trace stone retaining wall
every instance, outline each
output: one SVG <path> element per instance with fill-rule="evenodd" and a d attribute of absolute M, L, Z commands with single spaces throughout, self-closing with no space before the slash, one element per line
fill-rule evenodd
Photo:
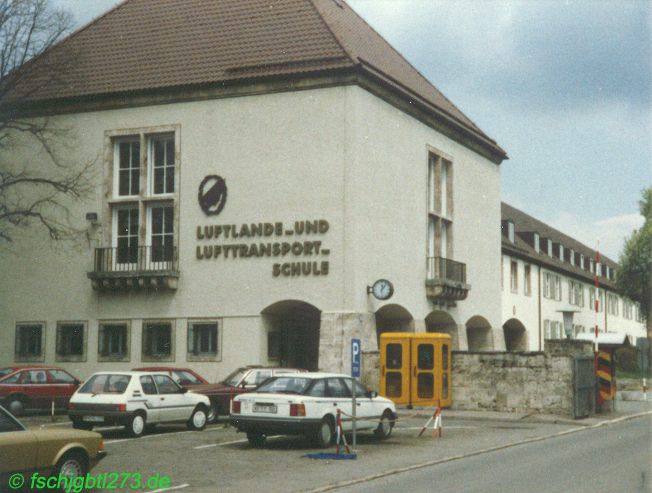
<path fill-rule="evenodd" d="M 573 369 L 571 356 L 544 352 L 526 353 L 500 352 L 453 352 L 453 404 L 452 409 L 521 412 L 535 412 L 568 415 L 572 415 L 573 407 Z"/>

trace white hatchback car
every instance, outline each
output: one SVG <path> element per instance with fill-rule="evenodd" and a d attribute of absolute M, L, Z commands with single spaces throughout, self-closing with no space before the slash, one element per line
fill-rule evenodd
<path fill-rule="evenodd" d="M 304 435 L 314 440 L 319 447 L 326 447 L 332 442 L 335 435 L 336 415 L 338 408 L 342 411 L 342 427 L 345 432 L 352 430 L 352 422 L 351 418 L 353 406 L 351 378 L 343 374 L 316 373 L 300 373 L 276 376 L 266 381 L 254 391 L 236 396 L 232 402 L 230 421 L 239 431 L 245 432 L 252 447 L 261 447 L 268 435 L 293 434 Z M 367 390 L 363 385 L 356 381 L 356 426 L 358 430 L 373 429 L 376 435 L 383 439 L 389 437 L 397 417 L 395 405 L 392 401 Z"/>
<path fill-rule="evenodd" d="M 190 429 L 201 430 L 206 426 L 210 402 L 208 397 L 188 391 L 180 386 L 168 375 L 162 372 L 158 373 L 132 371 L 95 373 L 77 390 L 69 401 L 68 414 L 75 428 L 91 430 L 94 426 L 123 425 L 129 434 L 135 437 L 142 435 L 149 424 L 185 422 Z"/>

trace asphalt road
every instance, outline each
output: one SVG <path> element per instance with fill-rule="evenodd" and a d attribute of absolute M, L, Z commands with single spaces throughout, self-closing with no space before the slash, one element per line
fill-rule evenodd
<path fill-rule="evenodd" d="M 388 492 L 404 491 L 412 493 L 439 491 L 463 491 L 467 493 L 509 492 L 546 493 L 556 492 L 591 493 L 598 491 L 616 491 L 626 493 L 652 493 L 652 422 L 649 415 L 622 422 L 531 443 L 520 445 L 389 476 L 346 487 L 346 492 Z"/>

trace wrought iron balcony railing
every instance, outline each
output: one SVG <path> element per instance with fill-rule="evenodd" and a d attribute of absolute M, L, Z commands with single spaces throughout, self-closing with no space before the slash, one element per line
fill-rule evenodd
<path fill-rule="evenodd" d="M 137 246 L 125 248 L 115 247 L 96 248 L 94 253 L 93 270 L 87 274 L 92 281 L 94 289 L 104 289 L 137 288 L 150 287 L 176 289 L 176 281 L 178 277 L 178 259 L 177 248 L 171 245 L 162 245 L 160 246 Z"/>
<path fill-rule="evenodd" d="M 442 257 L 429 257 L 427 260 L 427 277 L 426 282 L 427 296 L 434 300 L 443 300 L 452 301 L 466 299 L 470 286 L 466 284 L 466 264 Z"/>

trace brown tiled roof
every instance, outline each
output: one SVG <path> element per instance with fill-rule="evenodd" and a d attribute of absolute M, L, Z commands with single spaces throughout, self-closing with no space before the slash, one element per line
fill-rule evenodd
<path fill-rule="evenodd" d="M 35 73 L 21 86 L 31 100 L 65 99 L 224 83 L 263 78 L 326 73 L 338 70 L 361 71 L 376 78 L 403 96 L 425 104 L 441 119 L 465 130 L 502 158 L 506 157 L 505 152 L 444 96 L 342 0 L 127 0 L 75 33 L 34 62 Z M 56 58 L 74 53 L 74 58 L 63 77 L 43 83 L 48 77 L 48 67 Z"/>
<path fill-rule="evenodd" d="M 503 231 L 502 240 L 502 250 L 530 259 L 533 263 L 541 264 L 549 268 L 590 282 L 594 282 L 594 274 L 588 270 L 589 260 L 595 258 L 595 250 L 590 248 L 573 238 L 527 214 L 503 202 L 501 202 L 501 220 L 514 222 L 515 238 L 515 243 L 510 242 L 505 231 Z M 547 254 L 544 243 L 545 239 L 550 239 L 555 243 L 563 245 L 566 250 L 571 249 L 575 252 L 585 256 L 585 263 L 586 269 L 582 270 L 577 263 L 573 266 L 567 261 L 562 262 L 557 256 L 551 257 Z M 538 254 L 528 240 L 528 234 L 539 233 L 541 240 L 541 248 Z M 614 270 L 618 268 L 618 264 L 601 253 L 600 262 Z M 601 286 L 615 288 L 614 281 L 602 276 L 599 280 Z"/>

